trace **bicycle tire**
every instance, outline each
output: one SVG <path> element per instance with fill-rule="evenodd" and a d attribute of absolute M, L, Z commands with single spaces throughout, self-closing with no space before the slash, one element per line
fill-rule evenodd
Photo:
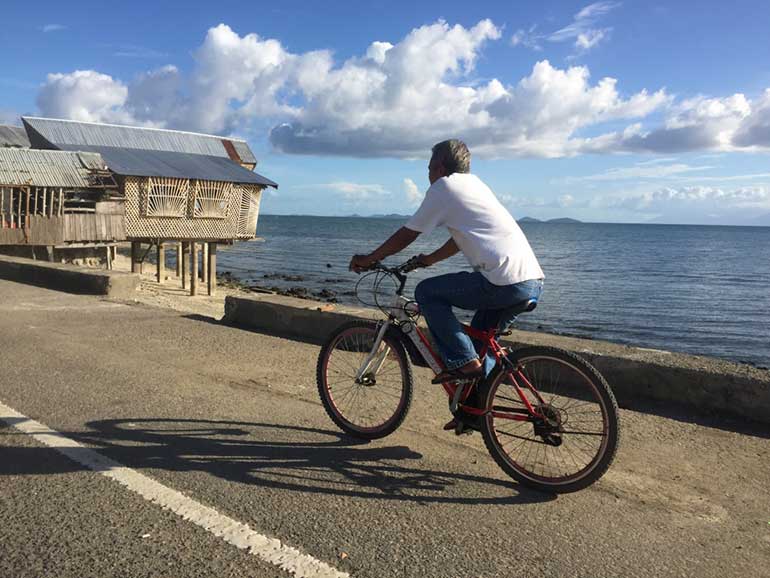
<path fill-rule="evenodd" d="M 340 407 L 343 394 L 347 398 L 354 395 L 359 402 L 362 395 L 370 399 L 370 406 L 380 398 L 373 394 L 377 385 L 365 385 L 355 382 L 355 375 L 350 374 L 334 376 L 341 379 L 340 383 L 330 383 L 329 377 L 331 360 L 337 349 L 337 345 L 345 344 L 339 351 L 347 354 L 356 347 L 370 351 L 380 327 L 377 323 L 368 321 L 356 320 L 341 325 L 330 335 L 320 350 L 317 365 L 317 383 L 319 395 L 326 412 L 335 424 L 347 434 L 356 438 L 372 440 L 384 437 L 394 432 L 404 421 L 411 405 L 413 390 L 413 377 L 407 354 L 400 340 L 390 332 L 385 333 L 383 340 L 391 350 L 393 356 L 391 360 L 398 365 L 400 382 L 398 398 L 392 413 L 380 423 L 369 424 L 357 423 L 350 413 Z M 363 351 L 352 351 L 358 359 L 358 365 L 347 363 L 346 368 L 358 368 L 365 358 Z M 335 398 L 334 388 L 339 390 L 347 385 L 348 391 Z M 346 341 L 346 336 L 356 335 L 363 338 L 359 341 Z M 365 348 L 370 339 L 372 344 Z M 395 370 L 388 369 L 392 374 Z"/>
<path fill-rule="evenodd" d="M 534 423 L 501 419 L 498 421 L 519 424 L 515 433 L 497 429 L 494 416 L 490 411 L 483 417 L 481 425 L 484 442 L 493 459 L 510 476 L 526 486 L 549 493 L 568 493 L 584 489 L 598 480 L 608 469 L 614 460 L 620 440 L 620 427 L 617 402 L 606 380 L 591 364 L 573 353 L 553 347 L 533 346 L 511 352 L 507 355 L 514 367 L 522 367 L 531 382 L 536 363 L 549 362 L 573 372 L 572 380 L 584 379 L 585 393 L 568 383 L 569 378 L 560 386 L 557 378 L 555 384 L 547 387 L 554 391 L 543 394 L 544 400 L 549 394 L 551 401 L 546 403 L 562 431 L 572 433 L 560 433 L 555 430 L 549 435 L 541 429 L 539 435 Z M 597 439 L 601 441 L 585 466 L 570 474 L 545 475 L 546 469 L 556 470 L 559 463 L 565 468 L 570 464 L 560 452 L 567 440 L 583 454 L 593 453 L 587 444 Z M 492 409 L 506 377 L 506 373 L 499 364 L 482 388 L 481 395 L 485 408 Z M 541 445 L 535 449 L 532 466 L 510 454 L 517 450 L 507 449 L 501 439 L 509 436 L 515 440 L 510 443 L 522 448 L 527 440 Z M 585 407 L 594 401 L 599 405 L 603 431 L 580 431 L 564 430 L 565 426 L 579 429 L 597 427 L 593 424 L 584 426 L 595 412 Z M 572 405 L 560 407 L 552 403 L 563 399 Z M 567 387 L 565 395 L 556 395 L 561 386 Z M 516 404 L 516 399 L 504 397 L 501 393 L 500 398 Z M 536 464 L 541 466 L 541 473 L 536 472 Z M 531 428 L 535 433 L 529 434 L 527 428 Z"/>

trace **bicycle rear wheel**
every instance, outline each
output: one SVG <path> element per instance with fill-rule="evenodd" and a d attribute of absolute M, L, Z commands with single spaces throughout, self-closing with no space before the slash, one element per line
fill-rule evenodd
<path fill-rule="evenodd" d="M 482 420 L 482 432 L 487 449 L 501 468 L 513 478 L 530 487 L 554 493 L 574 492 L 592 484 L 606 472 L 615 457 L 620 437 L 617 403 L 607 383 L 595 368 L 578 356 L 566 351 L 549 347 L 529 347 L 512 352 L 508 358 L 540 394 L 542 403 L 525 387 L 523 381 L 515 372 L 509 373 L 501 369 L 495 372 L 482 392 L 481 398 L 490 411 Z M 510 416 L 521 415 L 525 407 L 511 381 L 513 375 L 529 401 L 543 417 L 526 421 L 513 420 Z"/>
<path fill-rule="evenodd" d="M 411 403 L 413 388 L 413 377 L 405 349 L 398 338 L 386 333 L 377 352 L 377 358 L 359 380 L 356 376 L 359 370 L 366 361 L 374 346 L 379 329 L 376 323 L 361 321 L 353 321 L 338 328 L 328 339 L 320 351 L 317 367 L 317 383 L 320 397 L 326 411 L 335 424 L 348 434 L 358 438 L 375 439 L 387 436 L 398 428 L 405 418 Z"/>

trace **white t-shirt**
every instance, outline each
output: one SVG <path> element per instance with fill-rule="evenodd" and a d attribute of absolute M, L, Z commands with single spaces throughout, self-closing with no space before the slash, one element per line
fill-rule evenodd
<path fill-rule="evenodd" d="M 543 272 L 525 236 L 515 220 L 490 189 L 475 175 L 467 173 L 454 173 L 436 181 L 430 186 L 420 207 L 405 226 L 411 230 L 426 234 L 440 226 L 445 226 L 472 267 L 483 274 L 491 283 L 500 286 L 513 284 L 528 280 L 545 278 Z"/>

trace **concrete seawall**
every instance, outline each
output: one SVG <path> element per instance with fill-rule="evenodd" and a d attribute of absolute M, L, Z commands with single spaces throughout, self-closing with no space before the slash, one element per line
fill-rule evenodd
<path fill-rule="evenodd" d="M 621 406 L 633 408 L 646 400 L 669 402 L 692 409 L 694 413 L 705 414 L 713 413 L 770 424 L 770 371 L 717 359 L 627 346 L 601 341 L 572 338 L 532 332 L 515 331 L 505 342 L 514 347 L 529 345 L 546 345 L 558 347 L 577 353 L 594 365 L 607 378 Z M 257 295 L 246 297 L 227 296 L 224 323 L 319 344 L 341 323 L 354 319 L 381 319 L 379 312 L 360 308 L 326 304 L 317 302 L 273 295 Z"/>
<path fill-rule="evenodd" d="M 98 295 L 103 295 L 118 299 L 129 299 L 135 294 L 140 284 L 140 278 L 138 274 L 115 271 L 97 270 L 88 270 L 71 265 L 43 262 L 30 259 L 4 256 L 0 255 L 0 278 L 6 280 L 20 282 L 72 293 Z"/>

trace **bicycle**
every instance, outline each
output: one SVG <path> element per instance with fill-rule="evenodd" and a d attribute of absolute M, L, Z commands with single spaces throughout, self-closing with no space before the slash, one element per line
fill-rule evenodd
<path fill-rule="evenodd" d="M 620 433 L 617 402 L 607 382 L 595 368 L 576 354 L 555 347 L 531 346 L 510 350 L 498 342 L 499 337 L 510 333 L 496 330 L 480 331 L 464 324 L 464 332 L 482 344 L 478 354 L 482 360 L 489 351 L 497 361 L 487 378 L 443 383 L 452 414 L 460 417 L 458 429 L 470 428 L 480 430 L 487 449 L 501 469 L 520 483 L 539 490 L 555 493 L 567 493 L 583 489 L 597 481 L 609 468 L 616 454 Z M 317 385 L 324 408 L 334 423 L 350 436 L 371 440 L 391 435 L 403 422 L 412 403 L 413 377 L 409 359 L 417 366 L 430 367 L 437 376 L 445 367 L 418 325 L 419 308 L 415 302 L 403 296 L 408 273 L 419 266 L 414 258 L 397 267 L 389 268 L 378 263 L 373 266 L 375 297 L 386 278 L 399 284 L 391 301 L 384 305 L 374 302 L 388 318 L 379 322 L 358 320 L 343 324 L 331 334 L 320 350 L 317 368 Z M 526 301 L 515 307 L 515 314 L 533 310 L 537 301 Z M 361 279 L 355 288 L 358 296 Z"/>

